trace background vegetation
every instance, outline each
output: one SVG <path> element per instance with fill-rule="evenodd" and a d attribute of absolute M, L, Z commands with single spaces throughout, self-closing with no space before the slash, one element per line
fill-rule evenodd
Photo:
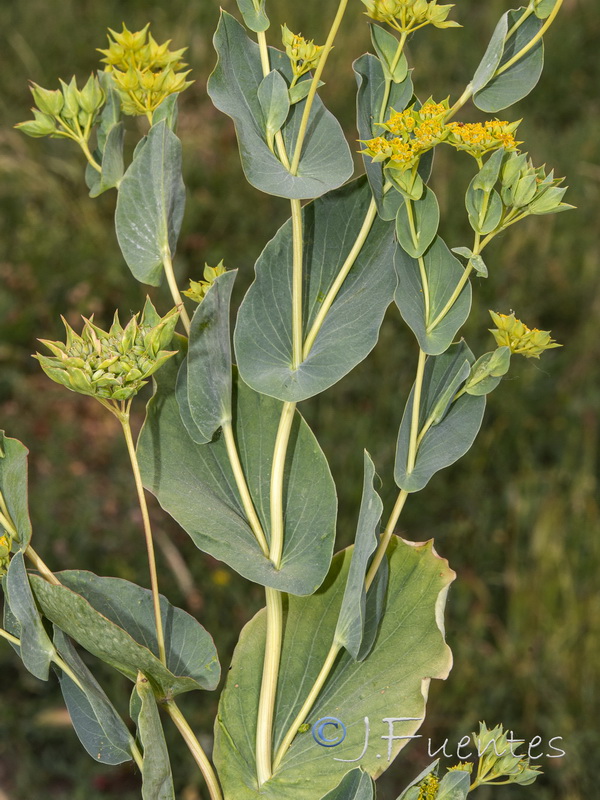
<path fill-rule="evenodd" d="M 494 790 L 496 799 L 583 800 L 596 796 L 600 746 L 600 593 L 600 514 L 596 492 L 600 387 L 598 382 L 600 127 L 600 5 L 594 0 L 569 0 L 547 39 L 547 64 L 541 83 L 524 105 L 508 110 L 508 119 L 526 118 L 519 131 L 536 163 L 546 162 L 567 178 L 576 212 L 527 220 L 494 242 L 487 256 L 490 278 L 476 283 L 476 311 L 465 334 L 475 351 L 489 348 L 487 308 L 515 312 L 529 324 L 551 329 L 564 348 L 548 354 L 540 365 L 522 361 L 490 399 L 484 428 L 472 453 L 407 504 L 401 531 L 415 541 L 435 536 L 437 548 L 459 573 L 448 606 L 447 634 L 456 659 L 449 681 L 432 686 L 424 738 L 408 746 L 385 780 L 383 800 L 390 800 L 428 761 L 426 740 L 455 743 L 482 719 L 502 723 L 523 738 L 563 736 L 564 759 L 541 759 L 545 775 L 532 787 Z M 74 325 L 82 313 L 107 324 L 116 306 L 126 315 L 142 307 L 143 289 L 130 278 L 112 233 L 113 193 L 91 201 L 84 187 L 80 154 L 60 140 L 28 140 L 11 127 L 28 116 L 27 78 L 52 88 L 58 76 L 83 78 L 98 65 L 95 48 L 105 46 L 105 27 L 137 29 L 150 20 L 155 37 L 188 48 L 195 84 L 182 98 L 179 133 L 183 141 L 188 203 L 177 263 L 181 277 L 199 277 L 204 261 L 239 267 L 238 298 L 252 279 L 252 263 L 289 212 L 286 202 L 258 194 L 243 181 L 231 122 L 214 110 L 204 91 L 214 59 L 210 38 L 218 20 L 218 3 L 207 0 L 20 0 L 6 0 L 0 8 L 0 118 L 0 426 L 30 446 L 31 504 L 36 547 L 52 567 L 84 568 L 145 583 L 147 579 L 138 515 L 124 448 L 115 421 L 94 403 L 50 383 L 30 357 L 37 337 L 60 338 L 60 312 Z M 130 767 L 109 768 L 90 761 L 69 728 L 56 682 L 41 683 L 23 671 L 8 646 L 0 647 L 0 800 L 138 798 L 138 777 Z M 331 462 L 340 497 L 340 545 L 352 538 L 359 499 L 363 446 L 370 448 L 382 477 L 388 505 L 394 494 L 391 476 L 395 437 L 406 392 L 414 374 L 416 347 L 395 310 L 391 308 L 377 349 L 363 365 L 324 396 L 302 405 Z M 161 588 L 177 603 L 191 610 L 215 636 L 225 668 L 240 628 L 262 604 L 262 592 L 201 553 L 154 504 L 155 528 L 161 531 Z M 421 32 L 408 49 L 418 94 L 457 97 L 473 72 L 497 18 L 512 5 L 506 0 L 460 0 L 455 11 L 463 30 Z M 359 0 L 353 1 L 329 67 L 323 96 L 354 141 L 354 82 L 349 63 L 369 46 Z M 461 199 L 473 168 L 466 157 L 445 151 L 436 163 L 435 189 L 442 205 L 444 235 L 453 247 L 471 241 Z M 270 15 L 320 43 L 334 9 L 334 2 L 277 0 Z M 172 752 L 182 800 L 204 797 L 192 762 L 173 739 Z M 216 697 L 193 695 L 185 706 L 197 726 L 208 738 Z M 100 669 L 103 684 L 125 711 L 128 685 Z M 163 313 L 171 305 L 165 291 L 152 292 Z M 474 119 L 477 112 L 467 106 L 459 119 Z"/>

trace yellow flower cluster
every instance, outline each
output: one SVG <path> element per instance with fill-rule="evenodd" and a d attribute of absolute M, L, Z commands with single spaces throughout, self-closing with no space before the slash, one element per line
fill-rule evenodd
<path fill-rule="evenodd" d="M 6 573 L 8 569 L 10 558 L 10 553 L 12 545 L 11 539 L 4 533 L 0 538 L 0 577 L 3 577 Z"/>
<path fill-rule="evenodd" d="M 389 160 L 388 166 L 403 171 L 413 167 L 424 153 L 433 148 L 447 137 L 448 132 L 443 120 L 448 110 L 448 101 L 438 103 L 428 100 L 419 110 L 413 106 L 401 112 L 392 111 L 390 118 L 380 125 L 388 132 L 394 134 L 394 138 L 378 137 L 361 142 L 367 146 L 362 152 L 377 161 Z"/>
<path fill-rule="evenodd" d="M 399 32 L 408 33 L 430 24 L 438 28 L 460 27 L 458 23 L 447 19 L 453 5 L 438 5 L 436 0 L 362 0 L 367 9 L 365 13 L 371 19 L 388 24 Z"/>
<path fill-rule="evenodd" d="M 448 143 L 457 149 L 467 151 L 476 158 L 480 158 L 485 154 L 503 147 L 508 151 L 516 150 L 520 143 L 515 140 L 514 134 L 521 120 L 511 123 L 495 119 L 483 122 L 471 123 L 452 122 L 447 125 L 449 132 Z"/>
<path fill-rule="evenodd" d="M 109 29 L 109 49 L 99 50 L 104 56 L 102 62 L 106 64 L 105 72 L 110 73 L 121 98 L 123 113 L 131 115 L 149 115 L 170 95 L 185 90 L 193 82 L 185 80 L 190 71 L 180 72 L 187 65 L 181 60 L 186 48 L 174 51 L 169 50 L 170 40 L 159 45 L 148 31 L 149 25 L 136 32 L 129 32 L 124 23 L 122 32 L 118 33 Z"/>
<path fill-rule="evenodd" d="M 527 358 L 538 358 L 545 350 L 562 346 L 551 339 L 550 331 L 544 331 L 536 329 L 530 329 L 523 323 L 515 317 L 514 313 L 507 315 L 497 313 L 490 311 L 490 315 L 497 328 L 490 329 L 499 347 L 505 346 L 509 347 L 512 353 L 519 354 Z"/>
<path fill-rule="evenodd" d="M 307 40 L 299 34 L 294 34 L 286 25 L 282 25 L 282 41 L 291 64 L 294 76 L 294 82 L 305 73 L 315 68 L 320 58 L 323 46 L 315 45 L 313 40 Z"/>
<path fill-rule="evenodd" d="M 440 780 L 432 773 L 430 773 L 418 784 L 419 788 L 419 792 L 417 800 L 435 800 L 438 791 Z"/>

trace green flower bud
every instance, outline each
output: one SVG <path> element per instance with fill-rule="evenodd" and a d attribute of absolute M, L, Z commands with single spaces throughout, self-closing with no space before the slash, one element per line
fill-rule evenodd
<path fill-rule="evenodd" d="M 533 199 L 536 193 L 538 180 L 535 173 L 529 173 L 518 179 L 513 190 L 513 198 L 512 205 L 517 208 L 527 206 Z"/>
<path fill-rule="evenodd" d="M 211 267 L 207 264 L 205 264 L 203 275 L 204 281 L 196 281 L 190 280 L 190 288 L 182 293 L 198 303 L 202 302 L 215 279 L 227 271 L 223 264 L 222 259 L 216 267 Z"/>
<path fill-rule="evenodd" d="M 10 554 L 12 546 L 12 538 L 5 532 L 0 538 L 0 577 L 6 575 L 10 561 Z"/>
<path fill-rule="evenodd" d="M 60 82 L 64 99 L 64 104 L 61 116 L 67 120 L 77 118 L 80 110 L 80 94 L 77 88 L 75 76 L 74 76 L 68 84 L 61 80 Z"/>
<path fill-rule="evenodd" d="M 60 90 L 47 90 L 32 82 L 30 89 L 37 107 L 42 113 L 52 117 L 59 116 L 64 104 L 64 97 Z"/>
<path fill-rule="evenodd" d="M 27 135 L 36 138 L 38 138 L 54 134 L 57 130 L 56 124 L 53 118 L 33 108 L 33 112 L 35 119 L 32 121 L 27 121 L 22 123 L 18 123 L 15 127 Z"/>

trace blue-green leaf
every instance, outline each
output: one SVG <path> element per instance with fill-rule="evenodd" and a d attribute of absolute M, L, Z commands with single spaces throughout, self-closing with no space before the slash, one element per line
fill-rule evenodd
<path fill-rule="evenodd" d="M 249 580 L 295 594 L 310 594 L 321 584 L 328 570 L 334 543 L 337 502 L 334 484 L 325 457 L 312 433 L 297 411 L 293 423 L 285 468 L 284 501 L 285 541 L 280 569 L 276 569 L 260 548 L 248 523 L 232 472 L 223 437 L 217 437 L 208 444 L 195 445 L 181 419 L 175 395 L 175 382 L 178 365 L 176 355 L 166 363 L 156 375 L 157 390 L 148 407 L 147 417 L 138 443 L 138 456 L 145 485 L 188 533 L 198 548 L 225 562 Z M 242 466 L 256 510 L 268 541 L 270 525 L 270 481 L 273 451 L 282 407 L 281 402 L 253 391 L 234 374 L 233 399 L 233 429 Z"/>
<path fill-rule="evenodd" d="M 179 372 L 176 391 L 183 419 L 194 441 L 200 443 L 209 442 L 219 427 L 231 418 L 231 395 L 232 391 L 230 327 L 229 321 L 231 293 L 238 270 L 232 270 L 216 278 L 203 300 L 198 306 L 191 321 L 188 354 Z"/>
<path fill-rule="evenodd" d="M 393 297 L 396 281 L 393 266 L 393 226 L 376 218 L 366 241 L 330 309 L 308 355 L 296 370 L 292 369 L 292 259 L 293 242 L 291 221 L 286 222 L 262 253 L 256 264 L 256 279 L 241 305 L 234 336 L 235 351 L 241 376 L 256 391 L 287 401 L 299 401 L 323 391 L 338 381 L 366 357 L 376 344 L 384 314 Z M 324 300 L 353 246 L 369 209 L 371 193 L 364 178 L 352 182 L 303 208 L 304 248 L 303 325 L 305 336 L 310 331 Z"/>
<path fill-rule="evenodd" d="M 528 95 L 536 85 L 542 72 L 544 60 L 544 49 L 542 39 L 538 40 L 529 51 L 505 71 L 500 74 L 495 74 L 514 56 L 522 51 L 539 32 L 543 23 L 540 19 L 532 15 L 521 25 L 505 44 L 500 61 L 491 77 L 473 96 L 473 101 L 478 108 L 489 113 L 497 112 L 514 104 Z M 509 31 L 524 13 L 524 9 L 507 11 L 507 26 Z"/>
<path fill-rule="evenodd" d="M 258 9 L 255 6 L 253 0 L 236 0 L 240 11 L 247 27 L 254 32 L 265 32 L 271 25 L 265 10 L 265 0 L 259 0 Z"/>
<path fill-rule="evenodd" d="M 375 794 L 375 786 L 371 777 L 360 768 L 356 768 L 347 774 L 336 788 L 326 794 L 321 800 L 374 800 Z"/>
<path fill-rule="evenodd" d="M 403 200 L 398 209 L 396 220 L 396 234 L 401 247 L 413 258 L 418 258 L 424 254 L 436 236 L 439 225 L 440 215 L 439 207 L 435 193 L 425 185 L 423 193 L 419 200 Z"/>
<path fill-rule="evenodd" d="M 17 536 L 13 541 L 13 548 L 17 545 L 22 552 L 26 549 L 30 541 L 32 531 L 28 508 L 28 475 L 27 458 L 29 451 L 20 441 L 6 436 L 4 431 L 0 431 L 0 489 L 9 515 L 15 527 Z"/>
<path fill-rule="evenodd" d="M 162 120 L 151 128 L 142 146 L 137 148 L 133 160 L 121 182 L 118 195 L 115 220 L 117 237 L 124 257 L 135 278 L 143 283 L 155 286 L 160 284 L 165 256 L 173 257 L 182 221 L 185 202 L 185 190 L 181 175 L 181 142 L 168 126 L 166 120 Z"/>
<path fill-rule="evenodd" d="M 470 449 L 481 425 L 485 408 L 485 398 L 464 394 L 454 401 L 456 391 L 469 375 L 474 358 L 466 344 L 461 341 L 441 355 L 426 360 L 419 410 L 418 435 L 423 434 L 417 450 L 414 468 L 408 471 L 408 456 L 414 404 L 414 386 L 407 402 L 399 431 L 394 475 L 397 486 L 408 492 L 416 492 L 424 488 L 435 473 L 455 462 Z"/>
<path fill-rule="evenodd" d="M 446 350 L 454 339 L 457 332 L 467 319 L 470 311 L 472 291 L 468 281 L 447 314 L 433 328 L 432 325 L 446 306 L 464 274 L 464 269 L 460 263 L 451 253 L 442 239 L 438 236 L 422 258 L 429 300 L 429 314 L 426 316 L 425 291 L 419 261 L 411 257 L 400 247 L 396 248 L 395 263 L 399 281 L 395 299 L 403 318 L 416 335 L 421 350 L 432 355 L 438 355 Z"/>
<path fill-rule="evenodd" d="M 11 613 L 19 624 L 20 656 L 24 665 L 34 676 L 44 681 L 48 679 L 49 667 L 55 651 L 54 647 L 46 632 L 32 594 L 25 566 L 22 552 L 18 552 L 12 557 L 6 577 L 6 584 L 7 600 Z"/>
<path fill-rule="evenodd" d="M 397 84 L 402 82 L 406 79 L 408 72 L 408 63 L 403 52 L 398 59 L 397 54 L 400 44 L 398 39 L 391 33 L 381 26 L 374 24 L 370 24 L 371 40 L 375 49 L 382 66 L 385 78 L 392 81 Z M 394 61 L 398 62 L 394 65 Z"/>
<path fill-rule="evenodd" d="M 334 643 L 343 647 L 357 660 L 361 654 L 367 619 L 367 594 L 365 590 L 365 580 L 370 558 L 375 551 L 379 541 L 379 525 L 383 509 L 383 504 L 374 486 L 377 477 L 374 465 L 368 453 L 364 452 L 364 474 L 363 491 L 356 536 L 347 582 L 334 636 Z M 377 629 L 380 619 L 371 619 L 371 630 Z M 377 590 L 377 586 L 371 585 L 369 595 Z M 368 654 L 363 652 L 363 658 Z"/>
<path fill-rule="evenodd" d="M 36 575 L 31 576 L 32 588 L 45 616 L 88 651 L 135 681 L 140 669 L 166 697 L 197 689 L 215 689 L 220 677 L 220 670 L 213 639 L 196 620 L 184 611 L 174 607 L 161 595 L 160 601 L 167 659 L 166 668 L 159 660 L 151 592 L 122 579 L 99 577 L 90 572 L 78 571 L 65 571 L 57 575 L 62 585 L 51 585 Z"/>
<path fill-rule="evenodd" d="M 490 81 L 497 69 L 500 63 L 504 49 L 506 35 L 508 31 L 508 12 L 503 14 L 496 26 L 485 53 L 476 71 L 471 84 L 471 88 L 474 93 L 481 90 Z"/>
<path fill-rule="evenodd" d="M 208 82 L 208 92 L 215 106 L 233 119 L 237 133 L 243 170 L 248 181 L 261 191 L 283 197 L 305 199 L 317 197 L 341 185 L 353 174 L 353 163 L 350 151 L 339 123 L 326 109 L 317 96 L 313 102 L 297 174 L 293 176 L 268 146 L 263 130 L 263 113 L 258 96 L 258 89 L 263 80 L 263 75 L 258 45 L 249 39 L 243 27 L 230 15 L 223 10 L 214 41 L 219 60 Z M 288 120 L 281 130 L 290 162 L 294 151 L 305 104 L 304 100 L 293 105 Z M 291 83 L 292 74 L 289 60 L 284 53 L 270 49 L 271 68 L 277 70 Z"/>
<path fill-rule="evenodd" d="M 141 701 L 137 724 L 140 739 L 143 749 L 142 782 L 142 800 L 175 800 L 172 772 L 169 757 L 157 704 L 151 685 L 147 678 L 140 674 L 136 683 L 136 691 Z"/>
<path fill-rule="evenodd" d="M 454 770 L 445 774 L 440 782 L 436 796 L 436 800 L 466 800 L 470 790 L 470 781 L 471 777 L 468 772 L 461 770 Z"/>
<path fill-rule="evenodd" d="M 60 655 L 72 671 L 79 682 L 79 687 L 68 674 L 57 668 L 61 690 L 76 734 L 90 756 L 101 763 L 116 765 L 132 760 L 131 749 L 133 739 L 126 725 L 90 671 L 80 657 L 69 639 L 61 630 L 54 626 L 54 643 Z"/>
<path fill-rule="evenodd" d="M 282 128 L 289 114 L 290 108 L 290 100 L 287 84 L 281 73 L 273 69 L 262 81 L 259 85 L 257 92 L 258 99 L 263 113 L 263 124 L 269 149 L 274 150 L 274 136 Z"/>

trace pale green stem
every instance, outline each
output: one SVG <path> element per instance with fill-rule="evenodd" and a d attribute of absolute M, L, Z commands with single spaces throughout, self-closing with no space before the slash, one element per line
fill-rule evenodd
<path fill-rule="evenodd" d="M 551 13 L 536 35 L 519 51 L 510 59 L 504 64 L 496 70 L 494 78 L 502 74 L 526 55 L 537 43 L 543 36 L 552 24 L 558 13 L 563 3 L 563 0 L 558 0 Z"/>
<path fill-rule="evenodd" d="M 324 69 L 344 14 L 348 0 L 340 0 L 338 9 L 313 76 L 303 113 L 290 169 L 291 175 L 296 175 L 297 173 L 312 106 L 319 84 L 320 79 Z"/>
<path fill-rule="evenodd" d="M 414 386 L 413 403 L 408 455 L 407 458 L 407 473 L 411 474 L 415 466 L 417 451 L 417 441 L 419 429 L 419 415 L 426 354 L 420 348 L 415 382 Z"/>
<path fill-rule="evenodd" d="M 427 327 L 427 334 L 431 333 L 440 323 L 445 317 L 451 309 L 463 290 L 473 270 L 472 262 L 469 262 L 463 273 L 452 294 L 442 309 L 433 321 Z M 475 233 L 474 245 L 472 251 L 474 255 L 479 255 L 487 244 L 495 234 L 495 232 L 481 242 L 479 233 Z"/>
<path fill-rule="evenodd" d="M 209 792 L 211 800 L 223 800 L 223 798 L 217 777 L 211 764 L 207 756 L 184 716 L 173 700 L 168 700 L 165 705 L 166 710 L 177 728 L 189 750 L 197 764 L 206 782 Z"/>
<path fill-rule="evenodd" d="M 86 137 L 79 124 L 78 120 L 75 118 L 76 133 L 77 135 L 73 137 L 77 142 L 85 155 L 88 162 L 97 172 L 101 173 L 102 171 L 101 165 L 95 160 L 89 148 Z"/>
<path fill-rule="evenodd" d="M 13 523 L 12 523 L 8 514 L 5 515 L 4 513 L 0 512 L 0 525 L 9 533 L 12 538 L 17 538 L 17 533 Z"/>
<path fill-rule="evenodd" d="M 173 300 L 180 314 L 180 318 L 189 337 L 190 331 L 190 319 L 185 308 L 175 277 L 171 255 L 166 247 L 162 252 L 163 265 Z"/>
<path fill-rule="evenodd" d="M 228 455 L 236 483 L 242 502 L 243 507 L 249 522 L 251 528 L 265 556 L 269 556 L 269 547 L 251 497 L 243 470 L 239 457 L 233 432 L 231 419 L 222 425 L 225 442 Z"/>
<path fill-rule="evenodd" d="M 302 707 L 289 727 L 283 740 L 277 752 L 273 765 L 273 769 L 276 770 L 287 752 L 297 733 L 299 728 L 304 722 L 311 710 L 332 669 L 338 655 L 342 648 L 340 645 L 334 643 L 331 647 L 321 669 L 304 702 Z"/>
<path fill-rule="evenodd" d="M 274 450 L 271 476 L 270 495 L 271 534 L 270 539 L 270 558 L 276 569 L 279 569 L 283 552 L 284 534 L 283 483 L 284 485 L 285 463 L 290 435 L 296 407 L 295 403 L 287 402 L 283 404 Z"/>
<path fill-rule="evenodd" d="M 423 288 L 424 304 L 424 312 L 426 324 L 428 323 L 430 312 L 430 301 L 428 280 L 423 255 L 418 258 L 419 271 Z"/>
<path fill-rule="evenodd" d="M 267 626 L 262 680 L 257 720 L 256 741 L 256 755 L 257 775 L 259 786 L 272 776 L 272 740 L 273 722 L 283 630 L 282 596 L 279 591 L 266 586 Z M 279 569 L 283 552 L 284 532 L 283 488 L 287 450 L 296 407 L 296 403 L 284 403 L 282 409 L 274 450 L 270 486 L 270 513 L 271 523 L 269 556 L 275 568 Z"/>
<path fill-rule="evenodd" d="M 511 38 L 526 20 L 530 17 L 534 10 L 533 0 L 532 0 L 528 8 L 524 12 L 521 16 L 514 24 L 507 33 L 505 39 L 505 43 Z"/>
<path fill-rule="evenodd" d="M 386 79 L 384 93 L 379 115 L 377 122 L 381 123 L 385 118 L 393 81 L 392 79 Z M 392 62 L 390 70 L 392 74 L 400 59 L 406 40 L 408 34 L 406 32 L 402 32 L 394 58 Z"/>
<path fill-rule="evenodd" d="M 292 287 L 292 370 L 297 370 L 303 360 L 303 323 L 302 314 L 303 292 L 303 233 L 302 212 L 300 200 L 291 199 L 293 242 Z"/>
<path fill-rule="evenodd" d="M 61 585 L 60 582 L 35 551 L 29 544 L 25 551 L 25 554 L 44 578 L 50 583 L 54 585 Z"/>
<path fill-rule="evenodd" d="M 150 575 L 152 596 L 159 657 L 162 663 L 166 665 L 166 653 L 161 613 L 157 571 L 151 526 L 146 499 L 130 425 L 129 419 L 128 415 L 119 417 L 122 427 L 132 467 L 143 523 Z"/>
<path fill-rule="evenodd" d="M 307 358 L 328 313 L 348 274 L 355 262 L 367 238 L 377 214 L 377 207 L 374 199 L 371 199 L 363 224 L 355 242 L 326 296 L 307 336 L 304 344 L 303 359 Z"/>
<path fill-rule="evenodd" d="M 257 719 L 256 752 L 256 759 L 257 775 L 259 786 L 269 780 L 272 775 L 272 752 L 273 722 L 280 662 L 283 625 L 282 593 L 270 587 L 266 587 L 266 612 L 267 616 L 265 650 L 259 705 Z"/>
<path fill-rule="evenodd" d="M 51 659 L 78 687 L 84 693 L 84 689 L 75 673 L 74 673 L 70 667 L 60 656 L 56 651 L 51 657 Z M 4 629 L 0 628 L 0 637 L 4 638 L 16 646 L 21 647 L 21 640 L 14 636 Z"/>
<path fill-rule="evenodd" d="M 11 643 L 15 645 L 20 647 L 21 642 L 18 638 L 14 636 L 4 629 L 0 628 L 0 637 L 4 638 Z"/>
<path fill-rule="evenodd" d="M 143 773 L 143 756 L 132 737 L 129 743 L 129 748 L 135 762 L 139 769 L 140 773 Z"/>
<path fill-rule="evenodd" d="M 473 88 L 471 83 L 469 83 L 462 94 L 450 109 L 444 118 L 444 122 L 446 123 L 451 120 L 454 115 L 466 104 L 473 94 Z"/>

